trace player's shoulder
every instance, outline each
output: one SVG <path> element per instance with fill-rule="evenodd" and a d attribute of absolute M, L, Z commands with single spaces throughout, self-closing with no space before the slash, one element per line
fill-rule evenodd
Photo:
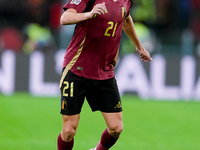
<path fill-rule="evenodd" d="M 133 0 L 120 0 L 120 3 L 127 5 L 129 5 L 131 7 L 133 4 Z"/>
<path fill-rule="evenodd" d="M 133 0 L 129 0 L 130 5 L 132 6 L 133 4 Z"/>
<path fill-rule="evenodd" d="M 95 1 L 93 0 L 83 0 L 87 3 L 91 1 Z"/>
<path fill-rule="evenodd" d="M 83 1 L 88 4 L 88 3 L 91 4 L 89 3 L 93 4 L 98 0 L 81 0 L 79 1 Z"/>
<path fill-rule="evenodd" d="M 69 3 L 72 4 L 76 4 L 77 5 L 81 3 L 81 2 L 85 2 L 87 3 L 92 0 L 70 0 Z"/>

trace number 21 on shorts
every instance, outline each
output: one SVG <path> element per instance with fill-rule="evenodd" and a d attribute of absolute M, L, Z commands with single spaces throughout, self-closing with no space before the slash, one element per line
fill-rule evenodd
<path fill-rule="evenodd" d="M 74 82 L 69 83 L 68 81 L 64 81 L 63 84 L 65 85 L 63 89 L 63 96 L 69 97 L 67 96 L 73 97 L 73 93 L 74 89 L 73 91 L 74 87 Z M 69 91 L 69 93 L 65 92 L 68 91 Z"/>

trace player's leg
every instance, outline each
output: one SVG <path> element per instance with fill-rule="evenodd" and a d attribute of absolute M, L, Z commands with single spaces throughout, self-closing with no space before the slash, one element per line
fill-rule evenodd
<path fill-rule="evenodd" d="M 93 87 L 87 97 L 88 102 L 93 111 L 99 110 L 101 111 L 107 126 L 102 135 L 99 143 L 96 148 L 96 150 L 107 150 L 114 145 L 123 129 L 122 116 L 122 108 L 121 101 L 117 85 L 115 78 L 112 78 L 107 80 L 101 81 L 93 81 L 96 83 L 93 85 L 97 85 L 97 88 Z"/>
<path fill-rule="evenodd" d="M 58 137 L 57 144 L 58 150 L 72 150 L 74 141 L 74 137 L 78 126 L 80 115 L 81 109 L 84 102 L 86 91 L 84 83 L 85 83 L 84 79 L 74 74 L 70 71 L 68 71 L 66 67 L 63 72 L 63 73 L 60 84 L 61 100 L 61 109 L 60 113 L 62 114 L 63 127 L 61 132 Z"/>
<path fill-rule="evenodd" d="M 63 125 L 62 130 L 58 137 L 57 142 L 57 146 L 58 150 L 72 150 L 74 142 L 74 137 L 76 133 L 79 121 L 80 115 L 81 114 L 76 114 L 78 115 L 62 115 L 62 117 Z"/>
<path fill-rule="evenodd" d="M 112 113 L 104 113 L 102 112 L 104 118 L 106 123 L 107 127 L 102 134 L 101 139 L 96 148 L 96 150 L 107 150 L 115 144 L 119 137 L 123 129 L 122 114 L 122 112 Z"/>
<path fill-rule="evenodd" d="M 104 118 L 106 123 L 108 132 L 112 137 L 117 138 L 118 138 L 121 133 L 123 129 L 122 114 L 122 112 L 112 113 L 104 113 L 102 112 Z"/>

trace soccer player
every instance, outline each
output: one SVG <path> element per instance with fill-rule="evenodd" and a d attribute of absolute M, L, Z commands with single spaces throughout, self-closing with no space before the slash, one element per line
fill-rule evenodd
<path fill-rule="evenodd" d="M 64 7 L 65 12 L 62 15 L 60 21 L 62 25 L 77 24 L 71 41 L 66 51 L 63 64 L 63 71 L 60 83 L 61 101 L 61 111 L 63 123 L 63 128 L 57 139 L 57 146 L 58 150 L 72 150 L 74 142 L 74 137 L 76 133 L 79 122 L 81 109 L 85 98 L 88 102 L 93 112 L 94 111 L 100 111 L 104 118 L 107 127 L 103 133 L 99 142 L 94 150 L 107 150 L 114 145 L 123 129 L 122 114 L 122 107 L 117 85 L 113 70 L 117 60 L 122 28 L 125 32 L 134 43 L 142 61 L 147 62 L 152 60 L 149 53 L 142 46 L 135 32 L 133 21 L 129 13 L 131 2 L 130 0 L 70 0 Z"/>

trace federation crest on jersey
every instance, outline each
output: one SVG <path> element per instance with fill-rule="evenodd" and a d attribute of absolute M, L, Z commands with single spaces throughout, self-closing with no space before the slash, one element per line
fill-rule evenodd
<path fill-rule="evenodd" d="M 74 4 L 79 5 L 81 1 L 82 0 L 71 0 L 70 4 Z"/>
<path fill-rule="evenodd" d="M 122 17 L 125 17 L 126 13 L 126 7 L 121 7 Z"/>

